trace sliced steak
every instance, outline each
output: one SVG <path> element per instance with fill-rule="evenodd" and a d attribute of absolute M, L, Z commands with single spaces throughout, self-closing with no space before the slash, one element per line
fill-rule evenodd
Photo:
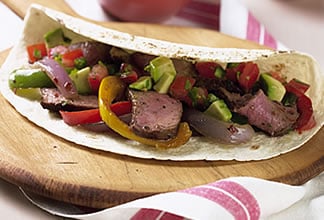
<path fill-rule="evenodd" d="M 51 111 L 57 112 L 61 110 L 68 111 L 78 111 L 82 110 L 98 108 L 98 100 L 97 96 L 85 96 L 79 95 L 77 99 L 68 99 L 62 96 L 58 89 L 54 88 L 42 88 L 41 91 L 42 98 L 41 103 L 42 107 Z"/>
<path fill-rule="evenodd" d="M 92 66 L 98 63 L 99 61 L 106 62 L 111 60 L 109 50 L 110 52 L 111 46 L 98 42 L 91 41 L 87 41 L 85 42 L 80 42 L 72 44 L 69 47 L 70 50 L 79 49 L 81 49 L 86 60 L 88 65 Z"/>
<path fill-rule="evenodd" d="M 131 129 L 138 135 L 149 138 L 158 139 L 167 139 L 171 138 L 175 136 L 177 132 L 178 126 L 180 122 L 183 110 L 181 102 L 177 100 L 172 98 L 166 94 L 160 94 L 153 91 L 144 92 L 129 90 L 129 96 L 132 102 L 132 119 L 130 125 Z"/>
<path fill-rule="evenodd" d="M 299 114 L 296 107 L 291 107 L 285 106 L 280 103 L 272 101 L 264 94 L 262 90 L 260 90 L 254 95 L 249 94 L 244 96 L 239 99 L 235 96 L 233 96 L 232 103 L 234 107 L 234 111 L 242 115 L 247 117 L 250 124 L 258 128 L 267 133 L 271 136 L 278 136 L 282 135 L 295 128 L 296 121 L 299 116 Z M 235 99 L 237 100 L 236 105 L 235 104 Z"/>

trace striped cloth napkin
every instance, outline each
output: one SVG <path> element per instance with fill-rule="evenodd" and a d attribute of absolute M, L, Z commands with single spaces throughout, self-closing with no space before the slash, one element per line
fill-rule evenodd
<path fill-rule="evenodd" d="M 55 215 L 70 218 L 89 220 L 113 219 L 126 220 L 176 220 L 195 219 L 199 220 L 220 219 L 252 220 L 265 219 L 295 219 L 293 220 L 303 219 L 318 220 L 323 219 L 324 213 L 324 172 L 316 178 L 301 186 L 292 186 L 276 182 L 250 177 L 234 177 L 221 180 L 212 183 L 174 192 L 160 194 L 140 199 L 111 208 L 88 214 L 68 214 L 60 212 L 61 208 L 57 208 L 49 207 L 47 201 L 44 206 L 38 202 L 37 205 L 41 208 Z M 66 210 L 66 204 L 63 209 Z M 70 209 L 74 210 L 75 206 Z"/>

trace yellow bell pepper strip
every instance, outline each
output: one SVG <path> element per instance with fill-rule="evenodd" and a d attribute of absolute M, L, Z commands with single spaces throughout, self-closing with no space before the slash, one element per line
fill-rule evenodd
<path fill-rule="evenodd" d="M 106 76 L 102 81 L 99 88 L 99 94 L 98 98 L 99 104 L 99 109 L 102 120 L 113 130 L 122 136 L 128 139 L 137 141 L 143 144 L 157 147 L 158 148 L 173 148 L 178 147 L 186 143 L 190 138 L 192 133 L 190 129 L 188 124 L 184 122 L 179 125 L 177 136 L 171 139 L 167 140 L 158 140 L 146 138 L 136 135 L 127 124 L 120 120 L 117 115 L 113 113 L 110 107 L 111 103 L 117 96 L 123 92 L 125 88 L 125 84 L 116 76 Z"/>

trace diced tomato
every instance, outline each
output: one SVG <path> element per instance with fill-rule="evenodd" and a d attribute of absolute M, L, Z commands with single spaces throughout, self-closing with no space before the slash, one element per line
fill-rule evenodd
<path fill-rule="evenodd" d="M 197 62 L 195 65 L 195 67 L 198 72 L 200 76 L 208 78 L 215 78 L 215 74 L 216 68 L 221 67 L 218 63 L 212 62 Z"/>
<path fill-rule="evenodd" d="M 176 77 L 171 85 L 169 89 L 169 92 L 172 97 L 177 99 L 181 101 L 187 101 L 188 99 L 188 94 L 189 92 L 192 88 L 195 83 L 196 80 L 192 77 L 183 75 L 176 75 Z"/>
<path fill-rule="evenodd" d="M 43 57 L 47 55 L 47 51 L 45 43 L 37 43 L 39 44 L 34 44 L 27 46 L 27 51 L 28 55 L 29 63 L 33 63 L 37 61 L 38 60 L 42 59 Z"/>
<path fill-rule="evenodd" d="M 242 73 L 245 66 L 245 63 L 239 63 L 237 64 L 230 64 L 230 66 L 226 68 L 226 72 L 225 77 L 230 80 L 234 82 L 238 82 L 238 76 Z"/>
<path fill-rule="evenodd" d="M 248 91 L 252 88 L 259 77 L 259 70 L 258 65 L 252 62 L 247 62 L 244 67 L 243 70 L 239 76 L 238 81 L 241 88 L 247 92 Z"/>
<path fill-rule="evenodd" d="M 60 114 L 63 119 L 63 121 L 67 124 L 71 126 L 83 124 L 89 124 L 94 123 L 102 121 L 101 120 L 99 109 L 92 109 L 88 110 L 78 111 L 72 112 L 64 111 L 60 111 Z"/>
<path fill-rule="evenodd" d="M 289 92 L 293 93 L 297 96 L 301 96 L 302 95 L 309 89 L 310 85 L 307 84 L 296 79 L 293 79 L 289 81 L 285 86 L 286 90 Z"/>
<path fill-rule="evenodd" d="M 138 77 L 138 75 L 136 71 L 132 70 L 132 71 L 124 73 L 123 72 L 120 76 L 120 78 L 124 83 L 129 84 L 133 83 L 133 82 L 137 81 Z"/>
<path fill-rule="evenodd" d="M 299 96 L 297 102 L 297 108 L 300 115 L 297 121 L 297 131 L 300 133 L 304 131 L 308 130 L 312 128 L 316 125 L 316 122 L 313 113 L 312 103 L 310 98 L 303 94 Z"/>
<path fill-rule="evenodd" d="M 126 114 L 131 113 L 132 108 L 132 104 L 131 101 L 121 101 L 114 103 L 110 105 L 110 107 L 111 111 L 112 111 L 118 116 Z"/>
<path fill-rule="evenodd" d="M 109 75 L 108 70 L 106 66 L 102 64 L 97 64 L 93 66 L 90 73 L 89 72 L 88 80 L 91 90 L 95 93 L 97 93 L 99 89 L 100 84 L 103 78 Z"/>
<path fill-rule="evenodd" d="M 82 57 L 83 57 L 83 53 L 81 49 L 74 49 L 76 50 L 69 51 L 63 54 L 62 57 L 62 64 L 66 67 L 73 67 L 74 65 L 75 58 L 76 59 Z"/>
<path fill-rule="evenodd" d="M 120 66 L 120 71 L 119 69 L 120 75 L 120 79 L 127 84 L 130 84 L 134 82 L 139 78 L 137 72 L 134 67 L 130 64 L 126 63 L 122 63 Z"/>

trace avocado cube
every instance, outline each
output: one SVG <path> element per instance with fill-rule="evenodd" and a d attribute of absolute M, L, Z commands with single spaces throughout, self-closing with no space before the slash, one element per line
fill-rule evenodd
<path fill-rule="evenodd" d="M 266 95 L 272 100 L 275 101 L 281 102 L 286 92 L 286 90 L 284 86 L 281 82 L 274 78 L 270 75 L 266 73 L 262 73 L 261 75 L 260 73 L 260 78 L 261 86 Z"/>

